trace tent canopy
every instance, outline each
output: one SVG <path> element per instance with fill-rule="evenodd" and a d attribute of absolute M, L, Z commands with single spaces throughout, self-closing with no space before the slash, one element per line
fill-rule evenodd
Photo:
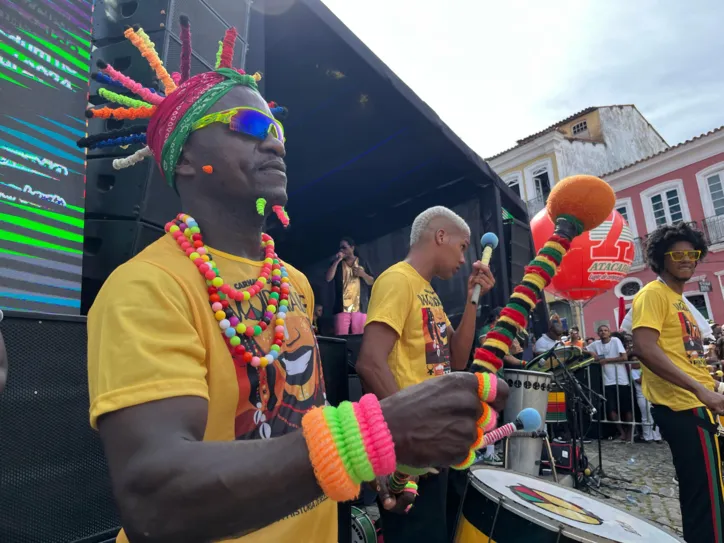
<path fill-rule="evenodd" d="M 371 240 L 411 222 L 415 215 L 429 205 L 440 204 L 450 206 L 465 200 L 473 191 L 500 191 L 502 205 L 517 218 L 525 221 L 526 213 L 523 202 L 500 179 L 485 162 L 460 140 L 420 98 L 415 94 L 318 0 L 290 0 L 286 9 L 272 10 L 268 7 L 279 2 L 255 3 L 250 30 L 250 46 L 246 66 L 252 72 L 258 69 L 264 73 L 263 92 L 267 98 L 287 107 L 291 113 L 286 121 L 289 211 L 293 224 L 287 232 L 274 232 L 285 257 L 301 266 L 334 253 L 340 236 L 350 235 L 359 243 Z M 431 84 L 439 85 L 441 81 L 431 76 Z"/>

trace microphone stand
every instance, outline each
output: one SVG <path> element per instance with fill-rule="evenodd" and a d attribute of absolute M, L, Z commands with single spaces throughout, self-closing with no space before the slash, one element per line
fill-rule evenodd
<path fill-rule="evenodd" d="M 598 466 L 592 471 L 592 475 L 597 473 L 600 478 L 607 477 L 603 469 L 602 446 L 602 428 L 601 413 L 604 411 L 602 406 L 607 401 L 605 397 L 584 384 L 583 384 L 576 380 L 582 392 L 588 392 L 588 400 L 592 395 L 596 397 L 597 401 L 598 409 L 592 408 L 591 416 L 596 414 L 598 439 L 597 450 L 598 448 Z M 591 403 L 589 399 L 589 406 Z"/>
<path fill-rule="evenodd" d="M 591 395 L 595 396 L 599 407 L 606 402 L 606 398 L 578 380 L 565 365 L 562 369 L 567 383 L 569 383 L 568 389 L 572 391 L 572 399 L 574 403 L 573 415 L 574 419 L 574 434 L 580 434 L 581 456 L 585 455 L 583 430 L 578 428 L 579 421 L 582 422 L 581 408 L 583 407 L 590 416 L 596 415 L 598 432 L 598 465 L 589 477 L 585 475 L 585 467 L 580 482 L 578 476 L 574 479 L 574 483 L 578 489 L 580 484 L 586 489 L 594 491 L 606 498 L 611 498 L 600 490 L 601 479 L 606 478 L 613 480 L 631 483 L 631 481 L 606 475 L 603 468 L 602 445 L 602 429 L 601 414 L 589 399 Z M 575 473 L 579 473 L 578 460 L 579 456 L 576 448 L 576 437 L 573 437 L 573 457 L 575 464 Z M 619 487 L 608 484 L 604 486 L 618 489 Z"/>
<path fill-rule="evenodd" d="M 582 427 L 578 425 L 582 419 L 582 408 L 585 407 L 590 416 L 596 413 L 596 409 L 585 396 L 579 382 L 572 374 L 564 364 L 557 369 L 562 370 L 559 374 L 562 378 L 560 384 L 556 378 L 557 384 L 565 391 L 569 392 L 571 401 L 573 405 L 571 410 L 573 420 L 571 425 L 572 459 L 573 466 L 572 471 L 574 475 L 574 488 L 579 489 L 584 475 L 581 471 L 580 460 L 585 454 L 582 432 Z M 579 454 L 578 444 L 580 438 L 580 456 Z M 582 405 L 582 400 L 586 401 L 587 405 Z"/>

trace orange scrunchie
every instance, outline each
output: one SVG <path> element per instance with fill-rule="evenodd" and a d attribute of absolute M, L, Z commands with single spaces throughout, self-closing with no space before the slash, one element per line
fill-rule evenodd
<path fill-rule="evenodd" d="M 334 501 L 341 502 L 353 500 L 359 495 L 360 486 L 353 481 L 345 468 L 323 414 L 323 408 L 315 407 L 302 418 L 302 429 L 309 451 L 310 460 L 313 466 L 316 478 L 325 494 Z"/>

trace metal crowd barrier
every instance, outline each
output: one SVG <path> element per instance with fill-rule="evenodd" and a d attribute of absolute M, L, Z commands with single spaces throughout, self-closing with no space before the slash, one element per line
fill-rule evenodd
<path fill-rule="evenodd" d="M 599 402 L 598 399 L 589 394 L 589 400 L 598 408 L 599 403 L 603 404 L 596 414 L 592 418 L 592 422 L 598 422 L 598 418 L 602 412 L 601 423 L 606 424 L 620 424 L 624 426 L 632 426 L 630 440 L 632 444 L 638 428 L 644 439 L 648 434 L 653 440 L 657 429 L 651 413 L 651 404 L 643 395 L 639 384 L 635 383 L 631 376 L 631 366 L 640 364 L 640 362 L 630 362 L 615 363 L 617 384 L 620 372 L 625 372 L 629 388 L 628 392 L 631 408 L 631 421 L 624 421 L 621 409 L 621 394 L 626 393 L 620 389 L 622 385 L 616 384 L 616 399 L 615 410 L 620 420 L 609 420 L 609 413 L 613 410 L 609 402 Z M 584 377 L 589 389 L 600 390 L 601 395 L 606 397 L 606 388 L 604 384 L 603 366 L 600 366 L 600 373 L 598 386 L 594 386 L 590 366 L 584 369 Z M 641 416 L 641 422 L 636 422 L 635 408 L 638 405 Z"/>

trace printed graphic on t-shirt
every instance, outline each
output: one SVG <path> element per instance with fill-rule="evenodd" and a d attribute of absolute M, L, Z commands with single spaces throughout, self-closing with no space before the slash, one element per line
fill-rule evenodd
<path fill-rule="evenodd" d="M 704 367 L 706 364 L 704 347 L 700 331 L 696 323 L 689 319 L 688 314 L 684 312 L 687 308 L 684 302 L 678 302 L 673 305 L 678 310 L 678 318 L 681 326 L 684 349 L 691 364 Z"/>
<path fill-rule="evenodd" d="M 427 289 L 422 293 L 417 295 L 422 305 L 422 316 L 423 336 L 425 343 L 425 347 L 427 371 L 429 375 L 442 375 L 450 372 L 450 360 L 447 331 L 447 319 L 440 300 L 434 290 Z"/>
<path fill-rule="evenodd" d="M 276 437 L 301 429 L 301 417 L 313 407 L 323 405 L 326 399 L 319 351 L 310 321 L 307 316 L 303 298 L 293 288 L 289 297 L 289 309 L 286 321 L 288 335 L 276 362 L 265 369 L 258 369 L 249 364 L 236 364 L 236 370 L 239 393 L 235 422 L 235 434 L 238 439 L 251 439 Z M 264 290 L 248 302 L 234 302 L 231 309 L 243 323 L 246 319 L 259 320 L 267 309 L 270 291 Z M 262 357 L 269 349 L 273 333 L 267 332 L 256 338 L 242 337 L 242 344 L 255 356 Z M 254 284 L 255 278 L 234 284 L 234 288 L 240 290 Z"/>

